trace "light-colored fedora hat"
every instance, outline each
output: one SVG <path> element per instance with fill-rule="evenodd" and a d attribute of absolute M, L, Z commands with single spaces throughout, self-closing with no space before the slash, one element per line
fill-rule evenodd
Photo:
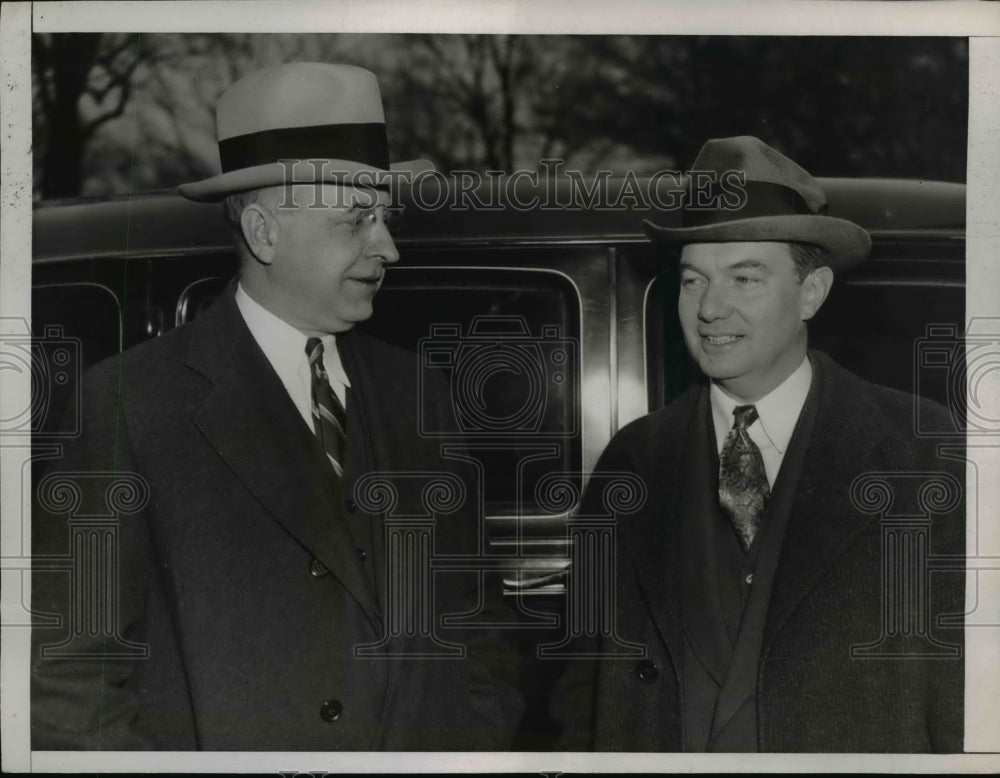
<path fill-rule="evenodd" d="M 661 227 L 647 220 L 643 223 L 650 238 L 657 242 L 677 245 L 711 242 L 753 242 L 760 241 L 801 242 L 819 246 L 827 252 L 829 266 L 838 271 L 853 266 L 867 257 L 872 243 L 868 232 L 852 221 L 826 216 L 826 198 L 817 181 L 800 166 L 756 137 L 739 136 L 706 141 L 690 170 L 689 185 L 685 196 L 681 227 Z M 703 187 L 694 192 L 698 181 L 719 181 L 728 176 L 729 184 L 722 188 Z M 736 190 L 742 190 L 744 196 L 734 197 Z"/>
<path fill-rule="evenodd" d="M 235 192 L 288 183 L 290 168 L 295 182 L 323 182 L 347 184 L 385 185 L 391 177 L 388 172 L 433 170 L 433 165 L 424 159 L 390 164 L 383 107 L 376 77 L 372 72 L 350 65 L 307 62 L 296 62 L 259 70 L 239 80 L 219 97 L 216 108 L 217 136 L 222 173 L 207 179 L 179 186 L 180 194 L 197 201 L 218 201 Z M 319 160 L 324 164 L 298 163 L 291 165 L 288 160 Z"/>

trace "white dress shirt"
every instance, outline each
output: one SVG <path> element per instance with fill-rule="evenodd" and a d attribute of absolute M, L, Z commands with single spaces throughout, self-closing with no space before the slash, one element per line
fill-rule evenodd
<path fill-rule="evenodd" d="M 306 424 L 315 432 L 313 421 L 311 372 L 306 351 L 307 336 L 256 302 L 238 284 L 235 296 L 236 303 L 251 333 L 275 371 Z M 321 338 L 324 347 L 323 362 L 333 390 L 346 409 L 346 393 L 350 383 L 342 365 L 333 335 L 326 335 Z"/>
<path fill-rule="evenodd" d="M 759 417 L 748 429 L 749 436 L 760 450 L 769 484 L 772 489 L 811 384 L 812 369 L 807 356 L 798 368 L 781 384 L 754 404 Z M 713 382 L 710 389 L 710 397 L 718 451 L 720 455 L 726 438 L 734 423 L 733 410 L 742 403 L 729 396 Z"/>

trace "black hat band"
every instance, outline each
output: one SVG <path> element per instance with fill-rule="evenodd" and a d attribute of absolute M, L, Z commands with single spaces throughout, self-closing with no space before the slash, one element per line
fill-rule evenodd
<path fill-rule="evenodd" d="M 385 123 L 372 122 L 284 128 L 262 131 L 236 136 L 219 141 L 221 168 L 224 173 L 265 164 L 273 164 L 282 159 L 335 159 L 348 160 L 379 169 L 389 170 L 389 157 Z"/>

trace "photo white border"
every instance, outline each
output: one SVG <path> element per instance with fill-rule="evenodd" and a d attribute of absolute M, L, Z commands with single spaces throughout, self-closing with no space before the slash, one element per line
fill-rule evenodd
<path fill-rule="evenodd" d="M 970 117 L 968 151 L 967 316 L 1000 316 L 1000 210 L 1000 3 L 963 0 L 900 2 L 829 0 L 701 0 L 632 0 L 620 3 L 561 0 L 493 0 L 474 4 L 460 0 L 391 0 L 296 2 L 165 0 L 156 3 L 90 2 L 5 3 L 0 11 L 2 156 L 0 190 L 0 324 L 30 317 L 31 241 L 31 145 L 30 32 L 108 31 L 219 32 L 458 32 L 594 34 L 883 35 L 970 36 Z M 806 772 L 810 771 L 893 772 L 990 771 L 1000 769 L 1000 736 L 995 722 L 1000 721 L 1000 628 L 967 630 L 967 665 L 982 669 L 966 678 L 967 750 L 995 752 L 952 756 L 890 755 L 549 754 L 163 753 L 28 752 L 28 629 L 4 629 L 1 637 L 0 720 L 5 771 L 79 771 L 274 772 L 298 769 L 364 773 L 403 770 L 410 772 L 675 771 Z M 29 529 L 7 519 L 0 526 L 0 555 L 4 559 L 2 612 L 5 624 L 21 607 L 20 571 L 8 569 L 30 549 Z M 22 512 L 21 471 L 28 454 L 24 442 L 6 438 L 0 448 L 0 509 L 5 517 Z M 1000 448 L 982 454 L 977 511 L 981 521 L 995 520 L 1000 502 Z M 0 419 L 6 409 L 23 407 L 30 394 L 29 376 L 0 372 Z M 977 536 L 976 552 L 1000 557 L 1000 528 Z M 986 386 L 978 400 L 994 403 L 992 418 L 1000 417 L 1000 386 Z M 992 587 L 986 596 L 1000 603 L 1000 574 L 979 577 Z"/>
<path fill-rule="evenodd" d="M 32 179 L 30 3 L 10 3 L 0 6 L 0 168 L 0 335 L 23 334 L 31 313 L 31 245 Z M 29 684 L 30 629 L 6 627 L 21 620 L 30 600 L 29 577 L 16 568 L 28 566 L 30 559 L 30 520 L 23 516 L 21 472 L 30 454 L 30 435 L 19 439 L 5 436 L 0 437 L 0 618 L 4 627 L 0 628 L 0 758 L 6 770 L 26 770 L 30 745 Z M 0 370 L 0 419 L 16 418 L 19 410 L 30 407 L 30 374 Z"/>
<path fill-rule="evenodd" d="M 976 317 L 1000 316 L 1000 197 L 1000 38 L 975 37 L 970 40 L 970 94 L 967 171 L 966 278 L 966 320 Z M 975 494 L 975 505 L 967 505 L 967 554 L 971 567 L 976 559 L 995 569 L 987 575 L 975 573 L 978 591 L 971 586 L 973 578 L 967 574 L 967 611 L 978 606 L 977 600 L 994 604 L 993 612 L 1000 617 L 1000 573 L 996 569 L 1000 563 L 1000 442 L 995 435 L 967 441 L 970 457 L 977 466 L 967 474 L 967 494 Z M 1000 627 L 984 628 L 966 626 L 966 751 L 1000 751 Z M 993 370 L 978 387 L 970 379 L 968 388 L 970 408 L 979 403 L 985 418 L 1000 419 L 1000 371 Z"/>
<path fill-rule="evenodd" d="M 921 0 L 917 2 L 883 2 L 879 0 L 624 0 L 613 5 L 604 0 L 502 0 L 369 0 L 363 4 L 346 0 L 242 0 L 240 14 L 233 14 L 227 0 L 161 0 L 157 2 L 95 2 L 47 2 L 35 4 L 34 30 L 38 32 L 76 31 L 113 32 L 157 31 L 162 32 L 418 32 L 463 33 L 696 35 L 701 34 L 775 35 L 899 35 L 958 36 L 1000 34 L 997 9 L 989 3 L 972 0 Z"/>

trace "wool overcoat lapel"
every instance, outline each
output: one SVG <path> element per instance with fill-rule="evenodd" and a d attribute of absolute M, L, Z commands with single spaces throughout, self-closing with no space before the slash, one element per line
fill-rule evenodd
<path fill-rule="evenodd" d="M 193 421 L 236 477 L 285 530 L 329 570 L 355 598 L 377 631 L 381 631 L 381 617 L 373 591 L 356 552 L 356 546 L 340 516 L 336 483 L 323 469 L 323 463 L 316 453 L 311 434 L 279 379 L 242 320 L 230 287 L 219 301 L 195 322 L 187 362 L 188 366 L 200 372 L 213 383 Z"/>
<path fill-rule="evenodd" d="M 773 587 L 764 633 L 763 654 L 787 619 L 803 602 L 813 588 L 864 531 L 874 527 L 870 517 L 851 504 L 849 490 L 844 488 L 857 474 L 879 469 L 882 442 L 889 436 L 889 421 L 875 410 L 875 406 L 864 394 L 864 385 L 820 352 L 810 351 L 809 355 L 819 384 L 818 408 L 812 432 L 802 465 Z"/>
<path fill-rule="evenodd" d="M 683 662 L 683 632 L 680 591 L 681 539 L 680 511 L 691 425 L 690 420 L 704 387 L 691 387 L 677 402 L 684 404 L 685 412 L 667 417 L 661 414 L 651 434 L 643 439 L 640 450 L 631 452 L 631 465 L 642 478 L 647 488 L 647 503 L 636 515 L 621 518 L 618 525 L 624 560 L 630 564 L 642 598 L 678 672 Z"/>
<path fill-rule="evenodd" d="M 347 451 L 342 483 L 342 499 L 356 506 L 359 500 L 356 487 L 361 476 L 379 471 L 378 462 L 392 461 L 391 457 L 387 458 L 385 448 L 398 444 L 387 432 L 399 430 L 397 426 L 380 418 L 380 412 L 385 408 L 398 419 L 406 405 L 387 384 L 389 380 L 385 374 L 373 374 L 359 352 L 364 351 L 364 341 L 354 330 L 338 335 L 336 339 L 339 356 L 351 386 L 347 406 Z M 381 613 L 386 613 L 389 584 L 384 550 L 388 542 L 384 521 L 366 512 L 356 510 L 345 517 L 353 537 L 363 547 L 369 549 L 373 557 L 370 580 L 375 588 Z M 375 429 L 382 431 L 381 435 L 366 434 Z"/>
<path fill-rule="evenodd" d="M 818 383 L 817 410 L 797 485 L 789 485 L 794 494 L 765 620 L 762 657 L 781 626 L 857 537 L 872 526 L 867 516 L 853 508 L 843 488 L 844 479 L 864 470 L 858 463 L 871 458 L 874 468 L 880 444 L 888 434 L 884 417 L 873 418 L 861 384 L 829 361 L 822 353 L 809 352 Z M 641 473 L 649 491 L 646 507 L 634 517 L 625 517 L 618 522 L 624 557 L 634 568 L 636 581 L 652 620 L 678 668 L 683 654 L 683 625 L 681 615 L 681 566 L 688 551 L 682 548 L 681 496 L 689 487 L 685 474 L 693 429 L 701 429 L 691 422 L 701 404 L 698 396 L 706 391 L 704 386 L 691 387 L 677 402 L 684 405 L 667 418 L 656 419 L 642 443 L 644 450 L 631 452 L 630 464 Z M 865 414 L 852 412 L 856 408 L 865 408 Z"/>
<path fill-rule="evenodd" d="M 713 446 L 715 439 L 708 391 L 702 391 L 691 417 L 690 436 L 686 446 L 685 475 L 679 520 L 681 524 L 682 564 L 681 594 L 683 602 L 684 628 L 689 644 L 715 682 L 721 686 L 725 679 L 734 649 L 727 631 L 718 583 L 720 564 L 712 534 L 715 530 L 713 524 L 719 511 L 717 497 L 717 478 L 712 469 L 719 466 Z"/>

